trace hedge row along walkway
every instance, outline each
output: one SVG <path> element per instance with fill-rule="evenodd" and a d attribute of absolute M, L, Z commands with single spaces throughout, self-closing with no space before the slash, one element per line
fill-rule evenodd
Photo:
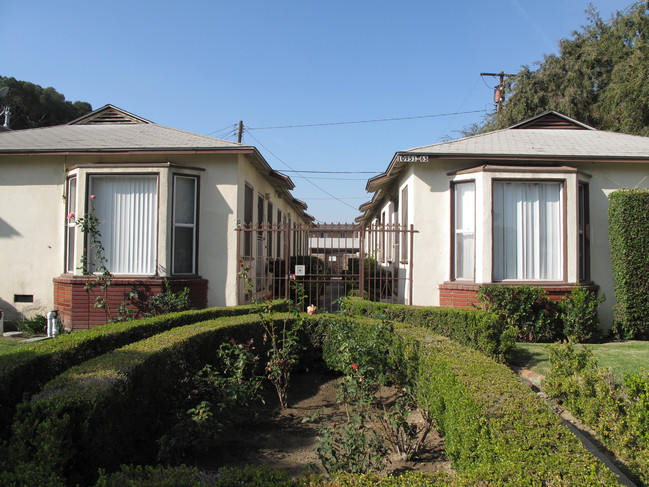
<path fill-rule="evenodd" d="M 21 347 L 0 356 L 0 437 L 5 437 L 12 419 L 15 407 L 23 398 L 39 391 L 44 384 L 69 368 L 97 356 L 134 342 L 145 339 L 158 333 L 177 327 L 215 318 L 256 313 L 257 308 L 253 306 L 239 306 L 237 307 L 222 307 L 182 312 L 128 322 L 107 324 L 88 330 L 81 330 L 59 336 L 55 339 L 39 342 Z M 287 302 L 277 301 L 273 303 L 274 309 L 283 311 L 287 310 Z"/>
<path fill-rule="evenodd" d="M 71 367 L 46 384 L 32 400 L 19 405 L 13 427 L 14 435 L 10 446 L 19 462 L 17 468 L 35 468 L 39 465 L 67 480 L 70 485 L 92 483 L 99 467 L 111 470 L 124 463 L 154 463 L 155 446 L 150 439 L 158 437 L 163 416 L 179 402 L 187 376 L 213 359 L 214 351 L 226 340 L 246 341 L 252 338 L 255 344 L 263 344 L 263 328 L 257 314 L 210 320 L 180 326 L 129 344 Z M 397 325 L 395 346 L 386 351 L 390 361 L 401 364 L 414 383 L 418 402 L 426 407 L 436 420 L 440 432 L 445 438 L 446 452 L 458 474 L 447 485 L 464 486 L 481 484 L 508 485 L 619 485 L 615 476 L 593 457 L 534 393 L 522 384 L 511 370 L 477 351 L 417 326 Z M 272 319 L 291 324 L 294 315 L 274 314 Z M 310 318 L 310 320 L 337 320 L 335 315 Z"/>

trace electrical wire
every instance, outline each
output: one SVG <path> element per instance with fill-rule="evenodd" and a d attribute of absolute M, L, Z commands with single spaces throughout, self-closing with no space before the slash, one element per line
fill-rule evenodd
<path fill-rule="evenodd" d="M 233 124 L 232 125 L 228 125 L 227 127 L 210 132 L 204 135 L 211 135 L 217 133 L 226 132 L 230 132 L 234 131 L 236 133 L 237 124 Z"/>
<path fill-rule="evenodd" d="M 309 179 L 297 173 L 297 176 L 309 183 L 316 188 L 333 199 L 357 211 L 358 211 L 358 208 L 353 206 L 339 198 L 330 193 L 313 182 Z M 249 135 L 262 147 L 270 154 L 283 164 L 290 169 L 294 171 L 292 167 L 276 155 L 266 147 L 256 138 L 251 134 Z"/>
<path fill-rule="evenodd" d="M 378 174 L 374 171 L 326 171 L 304 170 L 284 170 L 283 172 L 305 173 L 324 174 Z"/>
<path fill-rule="evenodd" d="M 367 181 L 368 178 L 342 178 L 322 177 L 315 177 L 311 176 L 310 179 L 321 180 L 327 180 L 348 181 Z"/>
<path fill-rule="evenodd" d="M 345 200 L 367 200 L 369 196 L 362 196 L 360 197 L 350 197 L 340 198 L 338 199 Z M 309 197 L 301 197 L 301 199 L 306 200 L 330 200 L 330 198 Z"/>
<path fill-rule="evenodd" d="M 315 127 L 326 126 L 330 126 L 354 124 L 374 123 L 383 122 L 398 121 L 440 117 L 478 113 L 484 112 L 487 110 L 474 110 L 470 111 L 449 113 L 426 115 L 406 117 L 401 117 L 378 119 L 351 121 L 306 124 L 296 125 L 277 126 L 257 127 L 247 127 L 247 131 L 256 130 L 282 129 L 293 128 Z"/>

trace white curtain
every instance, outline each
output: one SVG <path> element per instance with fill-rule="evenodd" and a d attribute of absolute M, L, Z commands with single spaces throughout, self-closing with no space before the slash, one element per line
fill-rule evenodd
<path fill-rule="evenodd" d="M 475 183 L 473 182 L 455 184 L 455 278 L 472 280 L 474 279 L 475 233 Z"/>
<path fill-rule="evenodd" d="M 562 230 L 561 207 L 561 183 L 495 182 L 493 188 L 494 280 L 562 280 Z"/>
<path fill-rule="evenodd" d="M 146 275 L 155 274 L 157 238 L 157 176 L 92 176 L 90 190 L 94 197 L 95 216 L 100 220 L 99 228 L 108 270 L 114 274 L 141 274 Z"/>

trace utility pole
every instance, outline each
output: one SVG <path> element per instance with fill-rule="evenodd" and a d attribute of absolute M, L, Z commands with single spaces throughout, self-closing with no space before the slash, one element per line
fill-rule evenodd
<path fill-rule="evenodd" d="M 507 77 L 516 76 L 513 74 L 506 74 L 502 71 L 499 73 L 480 73 L 481 76 L 486 76 L 499 77 L 499 84 L 494 87 L 494 101 L 497 105 L 497 113 L 500 113 L 502 109 L 502 105 L 504 101 L 505 97 L 504 82 L 504 78 Z"/>
<path fill-rule="evenodd" d="M 241 121 L 239 121 L 238 128 L 238 143 L 240 143 L 242 142 L 243 126 L 243 122 Z"/>

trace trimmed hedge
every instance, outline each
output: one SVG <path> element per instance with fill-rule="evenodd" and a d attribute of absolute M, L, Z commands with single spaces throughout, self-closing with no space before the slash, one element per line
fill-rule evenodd
<path fill-rule="evenodd" d="M 64 334 L 55 339 L 24 346 L 0 355 L 0 436 L 4 436 L 11 422 L 15 406 L 27 395 L 34 394 L 47 382 L 63 371 L 94 357 L 131 343 L 173 328 L 220 317 L 244 315 L 257 312 L 257 308 L 251 305 L 246 306 L 224 307 L 187 311 L 127 322 L 102 325 L 88 330 L 81 330 L 68 334 Z M 273 308 L 285 312 L 288 306 L 284 300 L 273 302 Z"/>
<path fill-rule="evenodd" d="M 374 302 L 353 298 L 345 298 L 341 303 L 341 309 L 351 315 L 387 319 L 422 327 L 452 339 L 462 344 L 478 350 L 499 361 L 507 361 L 515 347 L 516 329 L 508 326 L 501 320 L 480 310 L 399 305 Z"/>
<path fill-rule="evenodd" d="M 73 367 L 47 384 L 37 396 L 19 406 L 11 445 L 12 461 L 24 466 L 47 465 L 50 485 L 64 477 L 69 485 L 95 480 L 99 466 L 114 470 L 122 463 L 151 463 L 155 455 L 153 439 L 163 431 L 164 417 L 186 393 L 185 378 L 213 359 L 218 346 L 227 339 L 262 341 L 263 329 L 258 315 L 254 315 L 224 318 L 179 327 L 126 346 Z M 414 475 L 385 480 L 383 485 L 429 485 L 432 480 L 449 485 L 617 485 L 614 475 L 592 456 L 535 394 L 523 385 L 509 369 L 478 352 L 427 330 L 406 325 L 395 325 L 393 343 L 385 355 L 363 353 L 380 362 L 393 364 L 410 378 L 420 402 L 436 420 L 440 431 L 445 436 L 446 452 L 459 473 L 455 478 L 442 474 L 430 478 Z M 377 482 L 378 476 L 356 476 L 342 475 L 327 481 L 322 485 L 367 485 Z M 308 322 L 325 324 L 336 317 L 314 317 Z M 291 322 L 295 315 L 274 315 L 272 319 Z M 43 477 L 47 472 L 34 472 Z"/>
<path fill-rule="evenodd" d="M 416 340 L 425 339 L 417 390 L 419 402 L 427 405 L 445 439 L 446 453 L 459 473 L 457 485 L 618 485 L 615 475 L 585 449 L 579 440 L 565 427 L 554 413 L 504 365 L 498 364 L 482 354 L 443 337 L 425 336 L 418 330 L 405 331 Z"/>
<path fill-rule="evenodd" d="M 453 486 L 498 485 L 524 486 L 531 485 L 618 485 L 614 474 L 588 452 L 578 440 L 531 390 L 524 386 L 508 368 L 469 348 L 421 329 L 399 324 L 395 329 L 395 339 L 402 338 L 400 346 L 390 347 L 388 360 L 398 364 L 408 354 L 405 350 L 417 350 L 421 357 L 418 368 L 407 367 L 412 373 L 418 399 L 436 419 L 439 429 L 445 437 L 446 452 L 457 470 L 457 475 L 442 473 L 427 475 L 411 472 L 401 476 L 362 475 L 340 474 L 327 479 L 317 475 L 303 477 L 290 482 L 284 474 L 265 468 L 228 469 L 209 479 L 223 486 L 237 485 L 356 486 L 382 485 L 386 487 L 441 485 Z M 100 486 L 121 485 L 125 478 L 144 480 L 140 485 L 168 485 L 154 482 L 148 483 L 143 479 L 153 479 L 161 468 L 147 467 L 139 471 L 132 469 L 102 477 Z M 207 485 L 195 470 L 194 485 Z M 320 322 L 327 325 L 328 317 Z"/>
<path fill-rule="evenodd" d="M 33 399 L 18 406 L 14 423 L 11 447 L 18 461 L 31 462 L 47 465 L 51 471 L 67 479 L 69 483 L 86 482 L 96 476 L 99 467 L 113 469 L 123 463 L 151 463 L 155 458 L 155 443 L 151 439 L 159 436 L 164 418 L 186 391 L 184 387 L 186 377 L 217 358 L 215 352 L 221 343 L 232 338 L 238 341 L 254 339 L 256 344 L 262 342 L 263 329 L 258 316 L 254 314 L 212 320 L 175 328 L 102 355 L 69 369 L 48 383 Z M 274 315 L 275 320 L 292 320 L 291 315 Z"/>
<path fill-rule="evenodd" d="M 126 485 L 144 487 L 278 487 L 412 487 L 449 486 L 454 484 L 450 475 L 442 472 L 427 475 L 417 472 L 407 472 L 398 476 L 390 476 L 374 474 L 334 474 L 329 479 L 314 473 L 292 480 L 286 473 L 263 466 L 248 466 L 241 468 L 224 468 L 215 473 L 200 473 L 198 469 L 183 466 L 174 468 L 164 467 L 123 467 L 121 471 L 109 475 L 103 474 L 94 487 L 122 487 Z"/>
<path fill-rule="evenodd" d="M 645 371 L 638 374 L 625 374 L 623 384 L 616 383 L 610 370 L 599 366 L 591 348 L 587 348 L 577 351 L 572 343 L 558 343 L 550 346 L 550 371 L 544 384 L 544 391 L 559 401 L 565 408 L 595 431 L 599 440 L 621 460 L 642 485 L 649 485 L 649 376 Z"/>
<path fill-rule="evenodd" d="M 609 195 L 609 237 L 615 289 L 614 323 L 613 330 L 614 335 L 622 339 L 649 339 L 649 269 L 649 191 L 635 189 L 615 191 Z"/>

